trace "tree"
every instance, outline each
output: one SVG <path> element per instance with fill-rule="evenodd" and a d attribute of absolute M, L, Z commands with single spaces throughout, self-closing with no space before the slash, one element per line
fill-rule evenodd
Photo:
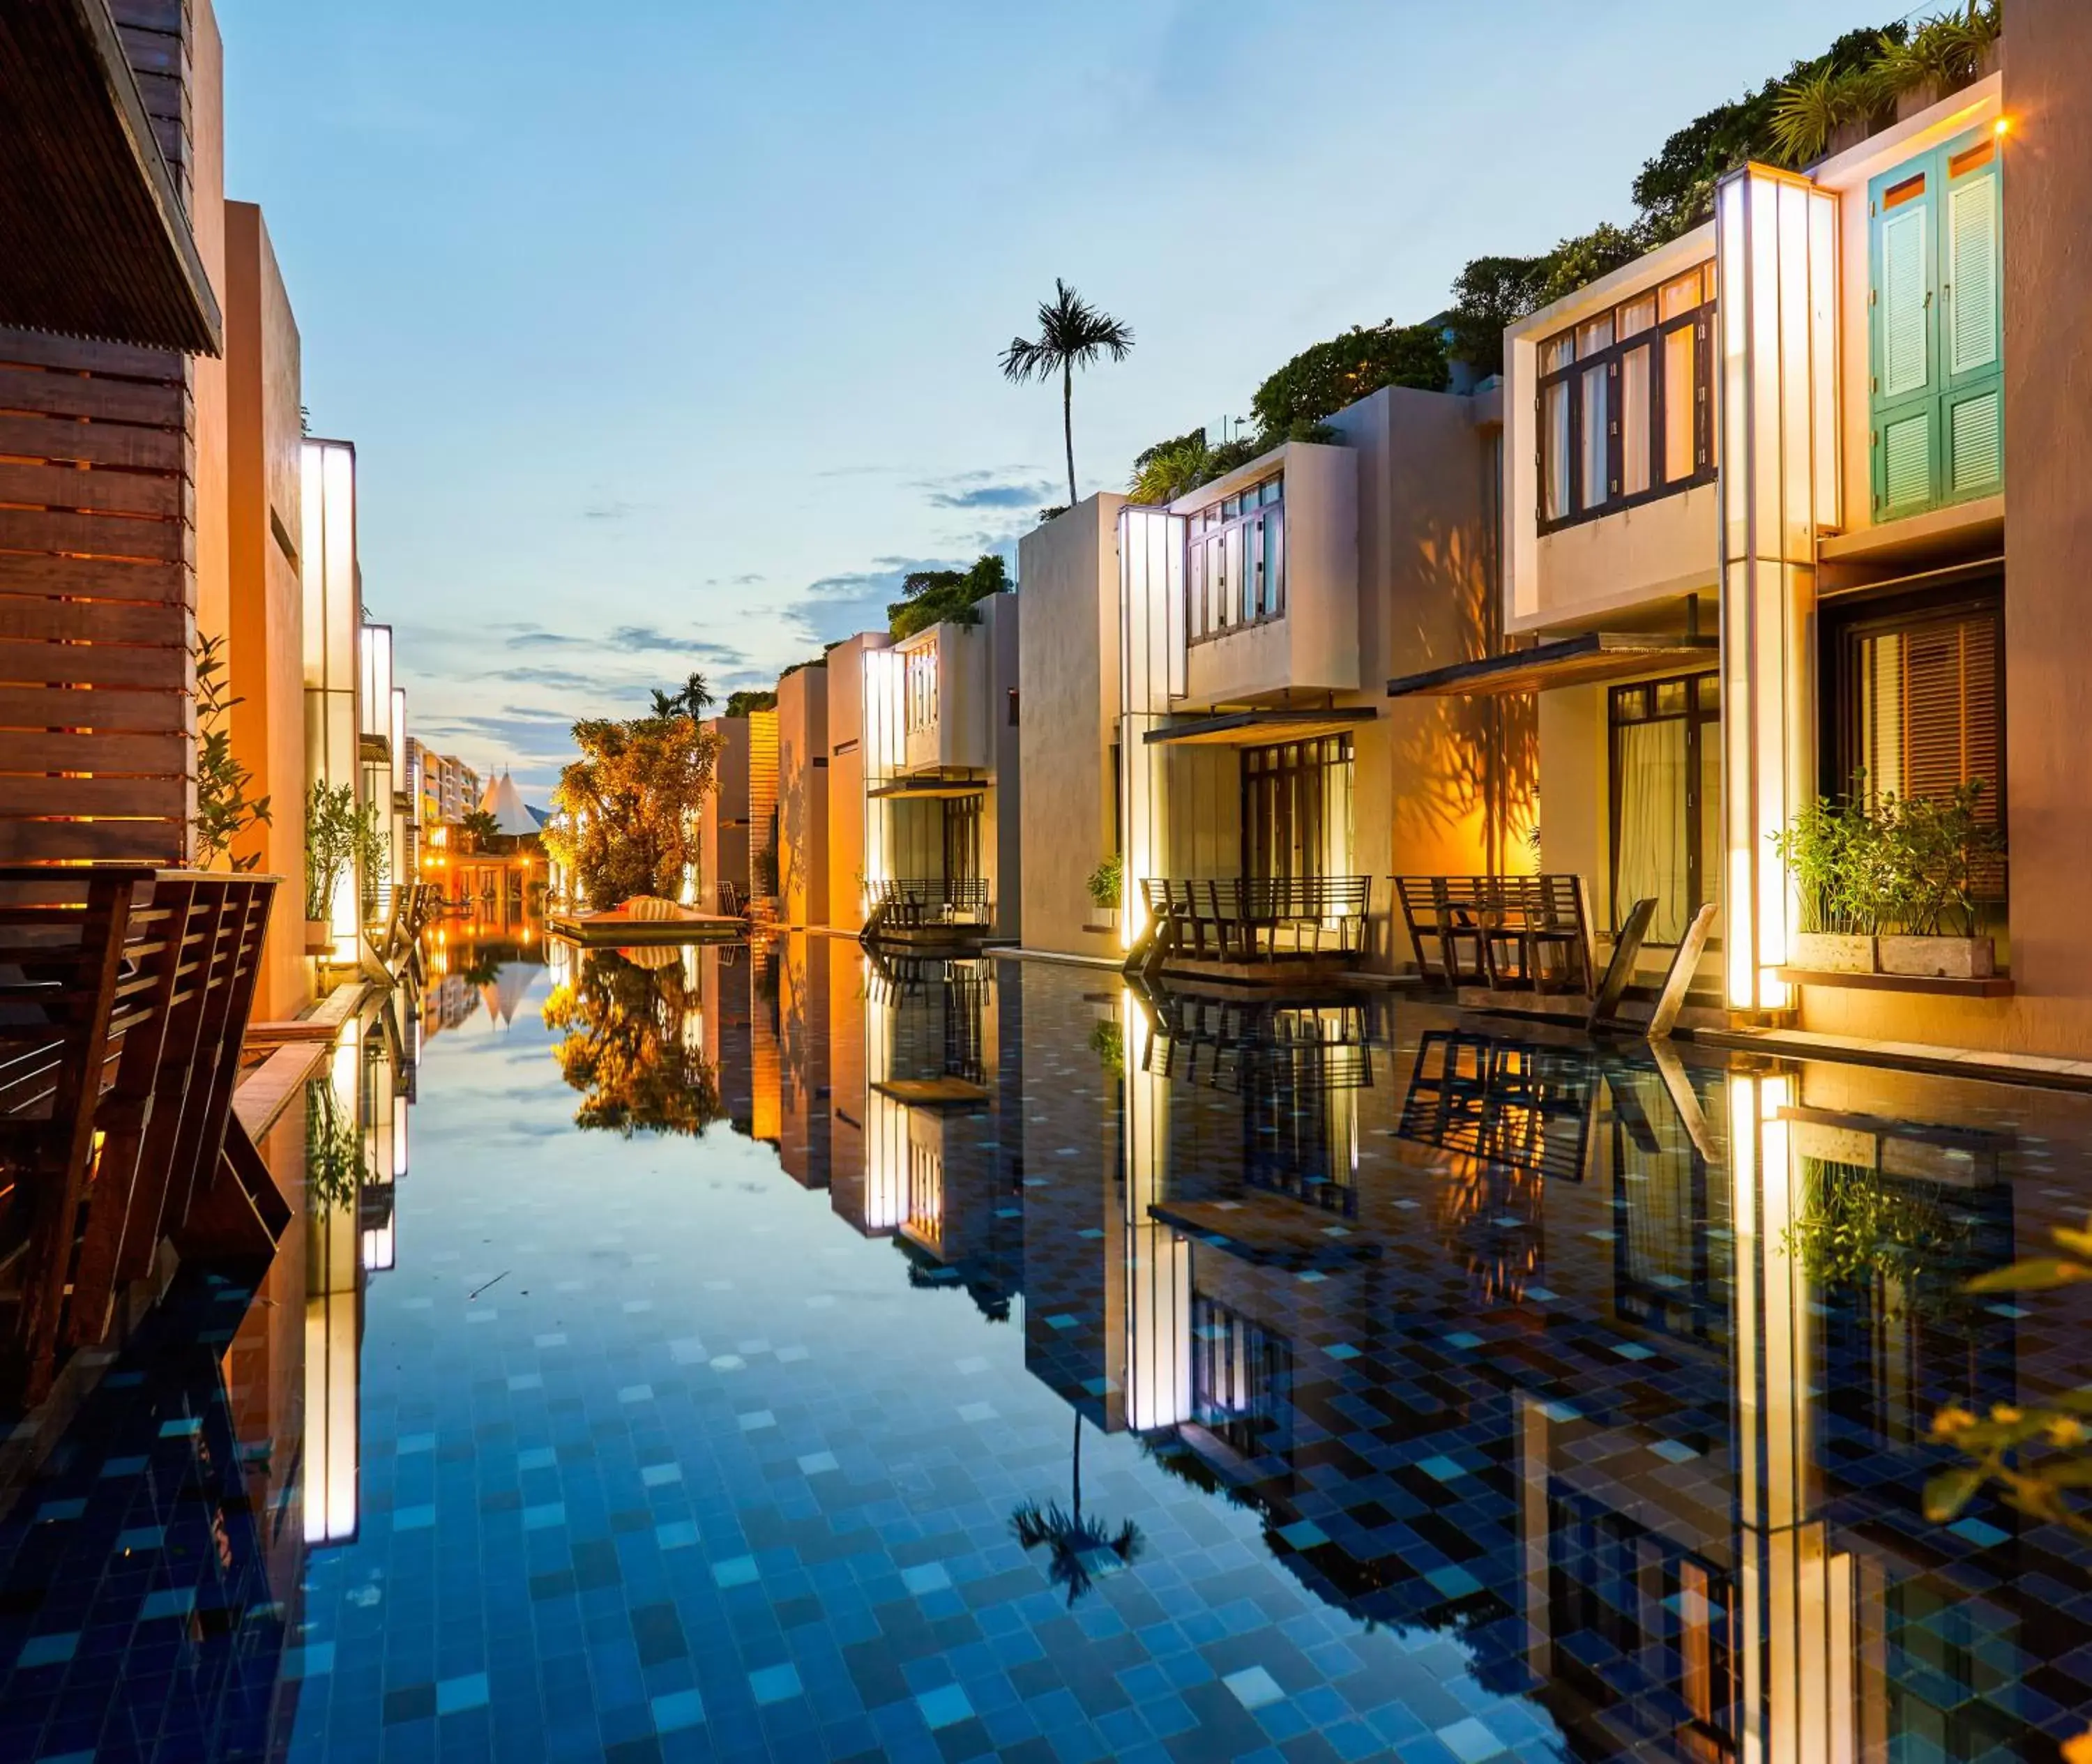
<path fill-rule="evenodd" d="M 1049 1553 L 1049 1578 L 1052 1585 L 1065 1589 L 1070 1606 L 1089 1588 L 1096 1573 L 1132 1563 L 1139 1556 L 1145 1541 L 1134 1520 L 1123 1521 L 1114 1533 L 1106 1528 L 1108 1523 L 1083 1513 L 1081 1500 L 1080 1451 L 1083 1421 L 1078 1410 L 1074 1417 L 1072 1475 L 1072 1510 L 1065 1510 L 1055 1501 L 1041 1508 L 1036 1502 L 1022 1502 L 1012 1514 L 1012 1530 L 1022 1548 L 1028 1551 L 1044 1545 Z"/>
<path fill-rule="evenodd" d="M 698 720 L 716 700 L 701 672 L 690 672 L 683 688 L 674 693 L 665 693 L 656 688 L 652 692 L 652 715 L 658 719 L 682 716 Z"/>
<path fill-rule="evenodd" d="M 970 610 L 976 601 L 1010 590 L 1005 561 L 999 554 L 984 553 L 966 570 L 948 569 L 912 572 L 902 578 L 903 599 L 888 606 L 890 635 L 897 642 L 940 622 L 978 624 L 979 616 Z"/>
<path fill-rule="evenodd" d="M 1123 361 L 1134 344 L 1131 328 L 1083 300 L 1071 288 L 1057 278 L 1055 299 L 1038 307 L 1040 335 L 1036 339 L 1014 339 L 1000 359 L 1005 377 L 1014 383 L 1048 379 L 1057 371 L 1063 382 L 1064 423 L 1070 507 L 1078 501 L 1072 442 L 1072 373 L 1077 366 L 1087 367 L 1106 352 L 1114 361 Z"/>
<path fill-rule="evenodd" d="M 773 689 L 736 690 L 729 694 L 724 714 L 728 719 L 744 718 L 756 711 L 776 709 L 778 697 Z"/>
<path fill-rule="evenodd" d="M 701 1136 L 707 1125 L 724 1115 L 714 1070 L 685 1027 L 701 1004 L 678 962 L 649 971 L 607 950 L 586 953 L 577 980 L 557 987 L 542 1007 L 546 1026 L 563 1035 L 555 1051 L 564 1079 L 582 1096 L 574 1121 L 584 1131 L 608 1131 L 627 1138 L 639 1131 Z"/>
<path fill-rule="evenodd" d="M 460 836 L 467 851 L 482 851 L 487 849 L 492 841 L 500 837 L 499 823 L 492 813 L 482 808 L 473 808 L 465 814 L 459 824 Z"/>
<path fill-rule="evenodd" d="M 269 824 L 272 819 L 270 797 L 249 798 L 248 791 L 255 777 L 251 769 L 235 758 L 227 720 L 243 698 L 228 696 L 223 675 L 225 638 L 198 633 L 192 646 L 198 735 L 196 754 L 196 811 L 192 824 L 196 839 L 196 867 L 207 871 L 240 834 L 256 824 Z M 231 860 L 235 871 L 249 872 L 258 867 L 262 854 L 258 850 Z"/>
<path fill-rule="evenodd" d="M 1444 390 L 1449 376 L 1446 348 L 1439 326 L 1429 322 L 1398 327 L 1390 318 L 1371 327 L 1355 326 L 1336 337 L 1303 350 L 1265 379 L 1253 396 L 1251 409 L 1268 445 L 1286 438 L 1297 426 L 1318 423 L 1383 386 L 1395 385 L 1434 391 Z"/>
<path fill-rule="evenodd" d="M 577 888 L 592 908 L 607 910 L 637 894 L 674 898 L 680 893 L 685 869 L 694 861 L 695 823 L 704 794 L 712 789 L 720 738 L 685 715 L 668 718 L 644 717 L 625 721 L 587 720 L 574 724 L 571 734 L 582 756 L 564 767 L 553 795 L 559 814 L 546 829 L 545 841 L 553 857 L 574 876 Z"/>

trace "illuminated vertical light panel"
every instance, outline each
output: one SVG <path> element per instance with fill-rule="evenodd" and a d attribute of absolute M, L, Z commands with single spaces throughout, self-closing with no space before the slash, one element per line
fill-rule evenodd
<path fill-rule="evenodd" d="M 1138 1433 L 1190 1420 L 1191 1412 L 1191 1254 L 1189 1241 L 1153 1217 L 1152 1208 L 1166 1196 L 1169 1170 L 1169 1079 L 1150 1057 L 1153 1030 L 1147 1013 L 1129 988 L 1121 988 L 1125 1099 L 1124 1182 L 1126 1279 L 1124 1401 L 1127 1426 Z"/>
<path fill-rule="evenodd" d="M 359 789 L 357 698 L 362 665 L 357 564 L 355 452 L 350 443 L 307 439 L 302 451 L 304 642 L 303 655 L 308 785 L 317 782 Z M 323 914 L 333 931 L 335 960 L 353 958 L 359 915 L 353 878 L 344 876 Z"/>
<path fill-rule="evenodd" d="M 323 1544 L 352 1540 L 357 1532 L 360 1448 L 359 1347 L 363 1247 L 359 1229 L 361 1184 L 352 1184 L 352 1192 L 324 1205 L 308 1192 L 305 1380 L 305 1527 L 308 1543 Z M 331 1057 L 316 1083 L 327 1086 L 335 1119 L 357 1129 L 361 1079 L 363 1025 L 352 1018 L 339 1031 Z"/>
<path fill-rule="evenodd" d="M 908 1109 L 883 1088 L 892 1078 L 897 1006 L 878 988 L 867 985 L 863 993 L 865 1081 L 863 1229 L 868 1235 L 897 1230 L 906 1217 L 909 1142 Z"/>
<path fill-rule="evenodd" d="M 1168 830 L 1165 750 L 1146 741 L 1147 733 L 1164 725 L 1174 698 L 1184 694 L 1185 656 L 1183 593 L 1185 519 L 1159 508 L 1128 505 L 1119 514 L 1121 705 L 1119 720 L 1122 874 L 1120 925 L 1122 947 L 1130 948 L 1147 927 L 1141 882 L 1166 875 Z"/>
<path fill-rule="evenodd" d="M 1836 1549 L 1822 1507 L 1816 1397 L 1823 1368 L 1813 1327 L 1820 1299 L 1794 1238 L 1807 1196 L 1787 1116 L 1794 1083 L 1787 1076 L 1731 1074 L 1729 1082 L 1731 1208 L 1735 1256 L 1735 1399 L 1743 1709 L 1742 1764 L 1852 1764 L 1859 1754 L 1859 1727 L 1854 1696 L 1856 1559 Z"/>
<path fill-rule="evenodd" d="M 1783 1009 L 1792 994 L 1774 971 L 1786 962 L 1799 901 L 1770 842 L 1813 792 L 1815 767 L 1815 547 L 1819 531 L 1839 521 L 1836 384 L 1837 197 L 1802 177 L 1753 163 L 1722 179 L 1716 195 L 1721 447 L 1722 612 L 1728 1003 L 1736 1009 Z"/>
<path fill-rule="evenodd" d="M 906 763 L 905 700 L 905 656 L 897 650 L 869 650 L 862 655 L 860 746 L 864 802 L 861 913 L 868 912 L 870 885 L 893 880 L 897 871 L 888 836 L 890 811 L 888 802 L 872 794 L 903 773 Z"/>

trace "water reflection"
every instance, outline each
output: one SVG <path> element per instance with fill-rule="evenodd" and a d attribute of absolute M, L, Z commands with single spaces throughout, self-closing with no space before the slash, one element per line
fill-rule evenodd
<path fill-rule="evenodd" d="M 845 940 L 788 936 L 747 947 L 647 953 L 433 951 L 426 996 L 347 1025 L 315 1100 L 279 1124 L 268 1154 L 305 1166 L 310 1208 L 225 1340 L 207 1328 L 248 1294 L 197 1287 L 131 1388 L 106 1390 L 37 1492 L 95 1517 L 63 1538 L 24 1507 L 0 1522 L 7 1714 L 39 1690 L 24 1648 L 57 1620 L 14 1615 L 133 1525 L 128 1494 L 105 1517 L 100 1466 L 132 1457 L 163 1506 L 206 1494 L 230 1563 L 180 1642 L 216 1679 L 222 1758 L 279 1748 L 361 1757 L 387 1732 L 374 1692 L 383 1625 L 348 1615 L 430 1527 L 473 1602 L 502 1548 L 524 1550 L 542 1649 L 607 1612 L 643 1636 L 671 1603 L 719 1639 L 685 1671 L 716 1726 L 756 1717 L 720 1611 L 767 1651 L 750 1670 L 839 1674 L 871 1709 L 908 1707 L 930 1653 L 982 1708 L 1004 1668 L 936 1627 L 1001 1613 L 996 1635 L 1054 1635 L 1056 1682 L 1083 1683 L 1095 1646 L 1160 1658 L 1196 1611 L 1230 1613 L 1198 1655 L 1233 1685 L 1251 1669 L 1333 1724 L 1333 1683 L 1377 1719 L 1361 1753 L 1390 1756 L 1451 1731 L 1474 1755 L 1773 1761 L 2038 1756 L 2092 1704 L 2074 1674 L 2087 1547 L 1985 1498 L 1948 1528 L 1921 1516 L 1935 1411 L 2032 1401 L 2079 1381 L 2083 1296 L 1973 1299 L 1960 1285 L 2083 1213 L 2092 1108 L 2070 1096 L 1497 1028 L 1377 997 L 1287 1004 L 1137 995 L 1088 970 L 983 958 L 873 960 Z M 361 1341 L 378 1271 L 495 1240 L 487 1193 L 519 1209 L 461 1295 L 504 1271 L 555 1308 L 517 1330 L 417 1323 L 442 1375 L 391 1368 L 378 1451 L 364 1462 Z M 424 1035 L 513 1047 L 456 1106 L 441 1191 L 406 1186 L 405 1110 Z M 1284 1737 L 1226 1704 L 1183 1702 L 1186 1756 L 1235 1756 Z M 486 1168 L 485 1140 L 541 1111 L 565 1139 L 535 1185 Z M 800 1343 L 845 1258 L 888 1270 L 840 1340 Z M 921 1610 L 847 1605 L 875 1542 L 927 1587 Z M 586 1321 L 581 1271 L 603 1278 L 607 1325 L 570 1385 L 539 1398 Z M 678 1284 L 722 1293 L 703 1339 L 642 1276 L 666 1252 Z M 676 1186 L 604 1198 L 654 1139 L 674 1148 Z M 729 1449 L 795 1425 L 801 1437 L 733 1481 Z M 329 1723 L 294 1719 L 302 1682 L 334 1673 Z M 1058 1415 L 1049 1436 L 995 1431 L 1026 1403 Z M 902 1443 L 878 1429 L 924 1404 L 947 1419 Z M 850 1664 L 811 1653 L 823 1598 Z M 988 1390 L 985 1343 L 1007 1343 L 1014 1384 Z M 966 1598 L 927 1573 L 932 1541 L 962 1568 Z M 691 1238 L 737 1230 L 698 1282 Z M 587 1229 L 562 1258 L 532 1275 L 541 1240 Z M 775 1271 L 781 1297 L 737 1286 L 741 1263 Z M 99 1693 L 119 1703 L 133 1677 L 103 1659 Z M 774 1574 L 762 1606 L 709 1604 Z M 681 1421 L 647 1410 L 688 1377 Z M 786 1755 L 823 1756 L 829 1740 L 797 1729 Z M 1243 1554 L 1214 1514 L 1253 1521 Z M 789 1380 L 828 1363 L 814 1396 Z"/>

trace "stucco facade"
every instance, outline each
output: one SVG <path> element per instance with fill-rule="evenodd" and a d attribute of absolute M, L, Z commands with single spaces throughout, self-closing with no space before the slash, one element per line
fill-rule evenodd
<path fill-rule="evenodd" d="M 795 929 L 826 925 L 830 910 L 831 881 L 828 853 L 830 760 L 828 726 L 828 672 L 824 664 L 801 668 L 780 680 L 778 687 L 778 868 L 780 906 L 784 923 Z"/>

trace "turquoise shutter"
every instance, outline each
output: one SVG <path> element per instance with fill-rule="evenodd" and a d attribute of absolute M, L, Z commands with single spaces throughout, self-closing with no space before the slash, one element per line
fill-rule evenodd
<path fill-rule="evenodd" d="M 1875 180 L 1869 194 L 1871 214 L 1872 460 L 1875 520 L 1888 521 L 1923 510 L 1937 499 L 1939 452 L 1935 301 L 1937 161 L 1930 154 Z"/>
<path fill-rule="evenodd" d="M 1947 448 L 1946 495 L 1952 499 L 1995 493 L 2003 479 L 2001 208 L 1999 158 L 1992 138 L 1981 135 L 1945 149 L 1941 157 L 1947 172 L 1940 270 L 1943 298 L 1943 335 L 1946 387 L 1943 430 Z"/>

